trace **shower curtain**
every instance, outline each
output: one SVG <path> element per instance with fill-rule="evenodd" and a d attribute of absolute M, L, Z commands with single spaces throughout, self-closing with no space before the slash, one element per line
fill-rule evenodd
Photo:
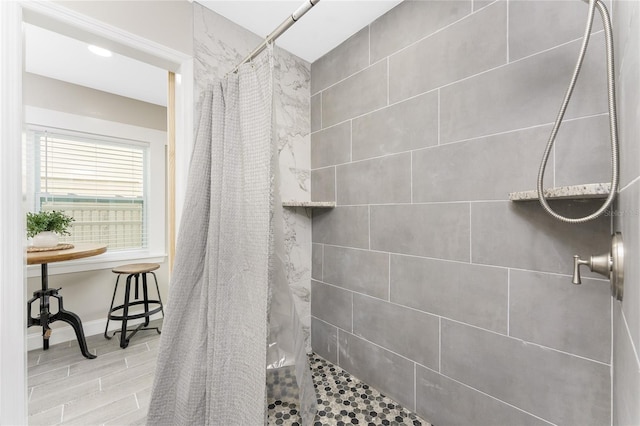
<path fill-rule="evenodd" d="M 279 281 L 283 276 L 276 253 L 282 243 L 282 222 L 277 173 L 278 152 L 272 137 L 273 105 L 272 83 L 273 65 L 272 46 L 257 58 L 208 88 L 204 95 L 198 129 L 190 167 L 187 190 L 159 351 L 155 378 L 147 420 L 147 425 L 259 425 L 265 423 L 267 363 L 273 364 L 273 355 L 267 362 L 267 352 L 279 354 L 283 364 L 296 365 L 300 376 L 297 380 L 302 413 L 307 412 L 305 424 L 313 418 L 315 397 L 305 353 L 297 351 L 296 318 L 293 304 L 287 305 L 288 285 Z M 290 315 L 284 319 L 280 314 L 288 309 Z"/>

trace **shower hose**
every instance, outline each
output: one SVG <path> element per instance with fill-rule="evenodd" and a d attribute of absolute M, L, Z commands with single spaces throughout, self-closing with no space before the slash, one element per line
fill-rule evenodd
<path fill-rule="evenodd" d="M 599 0 L 589 0 L 589 10 L 585 32 L 581 48 L 576 66 L 544 152 L 537 179 L 537 189 L 540 203 L 546 212 L 558 220 L 569 223 L 583 223 L 594 219 L 602 215 L 611 205 L 616 196 L 619 180 L 617 118 L 615 95 L 614 68 L 613 44 L 610 18 L 606 6 Z M 546 165 L 573 91 L 584 60 L 589 40 L 596 6 L 600 13 L 603 23 L 606 47 L 608 98 L 609 121 L 611 144 L 611 153 L 612 175 L 610 192 L 604 203 L 598 210 L 587 216 L 576 218 L 570 218 L 560 215 L 551 208 L 543 192 L 543 182 Z"/>

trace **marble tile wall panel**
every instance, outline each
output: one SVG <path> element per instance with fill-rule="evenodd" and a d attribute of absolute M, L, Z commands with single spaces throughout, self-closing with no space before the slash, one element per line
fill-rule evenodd
<path fill-rule="evenodd" d="M 309 201 L 311 177 L 310 148 L 310 64 L 276 46 L 274 53 L 274 91 L 275 137 L 279 154 L 281 199 L 286 200 Z M 227 73 L 260 42 L 261 38 L 201 5 L 194 3 L 194 86 L 196 105 L 194 126 L 199 122 L 200 98 L 207 86 Z M 307 341 L 307 349 L 312 348 L 308 337 L 310 333 L 310 315 L 311 245 L 311 215 L 302 209 L 284 211 L 284 224 L 287 253 L 286 268 L 294 299 Z"/>

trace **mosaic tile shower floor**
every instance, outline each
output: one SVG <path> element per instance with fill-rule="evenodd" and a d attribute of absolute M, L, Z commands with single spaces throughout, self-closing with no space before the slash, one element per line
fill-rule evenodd
<path fill-rule="evenodd" d="M 309 358 L 318 404 L 318 413 L 315 419 L 314 426 L 333 426 L 364 425 L 368 426 L 389 425 L 431 426 L 429 423 L 414 414 L 338 367 L 316 355 L 312 354 Z M 301 426 L 301 422 L 297 406 L 282 388 L 295 387 L 293 375 L 290 370 L 282 369 L 283 373 L 277 372 L 269 377 L 268 383 L 269 389 L 269 400 L 268 425 Z M 281 395 L 276 399 L 270 395 L 275 394 Z M 279 390 L 274 392 L 275 387 Z"/>

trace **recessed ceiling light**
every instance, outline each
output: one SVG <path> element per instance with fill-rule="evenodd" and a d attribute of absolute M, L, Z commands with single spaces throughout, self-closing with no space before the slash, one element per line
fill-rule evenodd
<path fill-rule="evenodd" d="M 89 45 L 88 48 L 91 52 L 99 56 L 106 57 L 110 57 L 112 56 L 112 52 L 106 49 L 93 45 Z"/>

